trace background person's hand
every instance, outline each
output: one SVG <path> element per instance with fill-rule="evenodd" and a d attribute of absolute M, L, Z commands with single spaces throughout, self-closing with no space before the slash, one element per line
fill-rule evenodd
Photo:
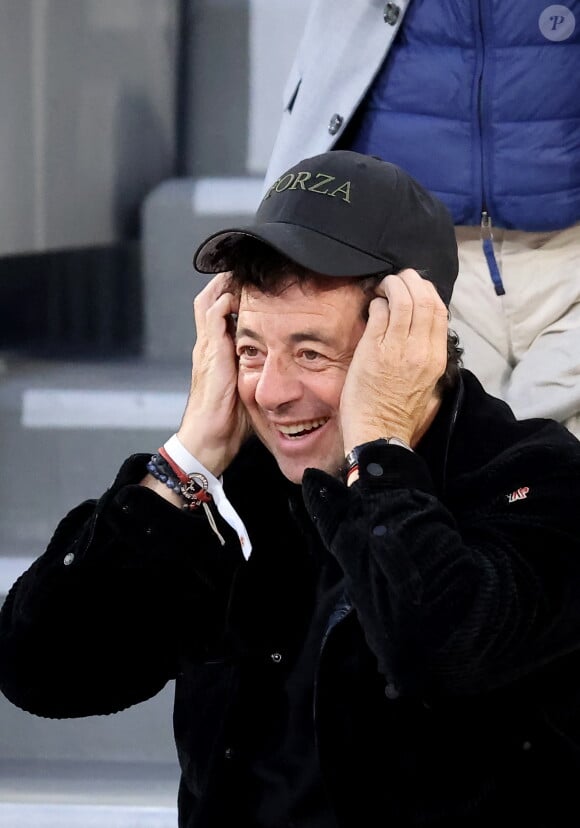
<path fill-rule="evenodd" d="M 238 312 L 238 300 L 231 292 L 224 292 L 228 274 L 220 273 L 212 279 L 194 300 L 194 311 L 197 334 L 192 356 L 192 374 L 190 390 L 186 407 L 178 433 L 181 443 L 214 475 L 219 476 L 230 463 L 249 434 L 250 428 L 245 409 L 242 405 L 237 392 L 237 362 L 231 324 L 231 315 Z"/>
<path fill-rule="evenodd" d="M 407 269 L 383 279 L 377 288 L 377 297 L 371 301 L 367 326 L 356 348 L 344 385 L 341 398 L 341 422 L 346 452 L 355 445 L 383 437 L 396 436 L 412 446 L 416 444 L 428 426 L 438 407 L 434 389 L 446 369 L 448 316 L 446 307 L 432 284 L 413 270 Z"/>

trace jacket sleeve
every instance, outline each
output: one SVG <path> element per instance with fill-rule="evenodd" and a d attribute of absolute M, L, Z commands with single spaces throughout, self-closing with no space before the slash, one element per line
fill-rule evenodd
<path fill-rule="evenodd" d="M 148 455 L 134 455 L 125 463 L 111 488 L 97 501 L 86 501 L 71 511 L 59 525 L 47 549 L 15 583 L 7 597 L 0 615 L 0 689 L 14 704 L 37 715 L 59 718 L 113 713 L 153 696 L 177 673 L 181 656 L 203 659 L 219 645 L 227 599 L 233 574 L 242 560 L 236 536 L 226 524 L 219 527 L 227 543 L 222 547 L 203 513 L 185 513 L 138 483 L 144 476 Z"/>
<path fill-rule="evenodd" d="M 349 488 L 320 471 L 308 470 L 304 481 L 305 500 L 324 542 L 343 568 L 348 594 L 382 673 L 397 692 L 421 696 L 476 693 L 509 684 L 580 648 L 580 536 L 578 490 L 579 454 L 535 445 L 520 458 L 515 451 L 492 470 L 456 481 L 451 506 L 437 498 L 427 465 L 419 455 L 400 447 L 371 444 L 361 453 L 361 478 Z M 509 495 L 526 485 L 525 496 L 510 501 Z"/>

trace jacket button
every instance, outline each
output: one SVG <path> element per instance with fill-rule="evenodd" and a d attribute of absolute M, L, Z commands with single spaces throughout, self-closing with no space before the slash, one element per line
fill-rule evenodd
<path fill-rule="evenodd" d="M 279 652 L 275 652 L 270 655 L 270 657 L 273 663 L 279 664 L 282 660 L 282 656 Z"/>
<path fill-rule="evenodd" d="M 373 463 L 368 464 L 366 468 L 368 474 L 374 477 L 379 477 L 383 475 L 384 471 L 383 467 L 378 463 Z"/>
<path fill-rule="evenodd" d="M 388 682 L 385 687 L 385 695 L 388 699 L 393 700 L 397 699 L 400 694 L 398 689 L 393 682 Z"/>
<path fill-rule="evenodd" d="M 68 566 L 73 563 L 75 557 L 74 553 L 70 552 L 65 555 L 65 556 L 63 560 L 63 565 Z"/>
<path fill-rule="evenodd" d="M 224 752 L 224 756 L 226 760 L 230 760 L 234 758 L 234 751 L 232 747 L 227 747 Z"/>
<path fill-rule="evenodd" d="M 400 8 L 397 4 L 392 2 L 389 2 L 385 4 L 383 16 L 386 23 L 392 26 L 396 23 L 399 17 L 400 13 Z"/>
<path fill-rule="evenodd" d="M 530 750 L 532 746 L 530 741 L 524 741 L 522 745 L 522 749 L 525 751 L 526 751 Z"/>
<path fill-rule="evenodd" d="M 373 536 L 381 537 L 387 534 L 387 527 L 384 525 L 378 525 L 373 527 L 372 532 Z"/>
<path fill-rule="evenodd" d="M 336 113 L 331 116 L 328 128 L 328 132 L 332 135 L 336 134 L 342 126 L 344 119 L 340 114 Z"/>

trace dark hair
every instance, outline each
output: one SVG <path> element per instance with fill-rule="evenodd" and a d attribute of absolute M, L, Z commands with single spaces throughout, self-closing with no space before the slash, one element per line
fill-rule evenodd
<path fill-rule="evenodd" d="M 336 283 L 335 278 L 316 273 L 294 262 L 270 246 L 250 236 L 244 236 L 223 240 L 214 253 L 215 262 L 228 269 L 230 273 L 227 289 L 237 294 L 246 286 L 253 286 L 265 294 L 277 295 L 288 286 L 288 278 L 294 284 L 301 284 L 314 281 Z M 438 381 L 436 388 L 439 395 L 456 384 L 462 363 L 463 348 L 459 345 L 459 336 L 453 331 L 448 329 L 447 344 L 447 363 L 445 372 Z M 368 301 L 363 310 L 365 317 L 376 286 L 391 271 L 384 271 L 378 274 L 344 277 L 344 282 L 359 283 L 362 291 L 366 294 Z"/>

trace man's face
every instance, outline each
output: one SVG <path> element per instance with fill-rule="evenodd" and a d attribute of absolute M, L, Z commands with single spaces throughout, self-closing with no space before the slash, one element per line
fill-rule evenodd
<path fill-rule="evenodd" d="M 268 296 L 253 288 L 244 289 L 240 298 L 235 349 L 239 357 L 238 390 L 257 434 L 276 459 L 283 474 L 293 482 L 300 483 L 306 467 L 317 467 L 335 475 L 344 461 L 344 449 L 340 425 L 339 408 L 341 393 L 354 350 L 364 330 L 362 310 L 366 303 L 361 287 L 337 278 L 298 285 L 291 280 L 279 295 Z"/>

